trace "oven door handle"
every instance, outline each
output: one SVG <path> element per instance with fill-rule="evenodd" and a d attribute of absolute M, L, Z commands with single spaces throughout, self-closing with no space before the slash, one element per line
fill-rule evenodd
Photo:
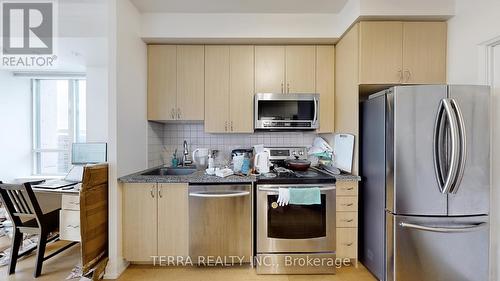
<path fill-rule="evenodd" d="M 279 187 L 258 187 L 259 192 L 260 191 L 269 192 L 277 192 L 279 191 Z M 322 191 L 328 191 L 337 189 L 334 187 L 336 186 L 330 186 L 326 187 L 319 187 L 319 190 Z M 286 188 L 285 185 L 284 188 Z M 298 187 L 300 186 L 295 186 Z"/>

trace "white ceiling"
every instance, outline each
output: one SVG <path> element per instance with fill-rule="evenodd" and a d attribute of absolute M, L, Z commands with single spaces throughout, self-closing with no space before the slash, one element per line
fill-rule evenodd
<path fill-rule="evenodd" d="M 338 13 L 344 6 L 348 0 L 129 0 L 136 6 L 140 12 L 177 13 Z"/>

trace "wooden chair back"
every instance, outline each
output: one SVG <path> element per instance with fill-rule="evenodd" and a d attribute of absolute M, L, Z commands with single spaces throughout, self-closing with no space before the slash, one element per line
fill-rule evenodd
<path fill-rule="evenodd" d="M 24 227 L 23 222 L 23 218 L 27 218 L 36 219 L 39 228 L 41 224 L 40 219 L 44 216 L 35 195 L 29 183 L 25 183 L 23 184 L 0 184 L 0 195 L 10 217 L 15 227 Z"/>

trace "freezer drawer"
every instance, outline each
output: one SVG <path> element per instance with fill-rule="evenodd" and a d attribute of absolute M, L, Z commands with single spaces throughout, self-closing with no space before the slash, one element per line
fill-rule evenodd
<path fill-rule="evenodd" d="M 419 217 L 397 216 L 387 213 L 387 260 L 386 281 L 419 281 L 423 280 L 444 281 L 487 281 L 489 268 L 489 231 L 488 216 L 464 217 Z"/>

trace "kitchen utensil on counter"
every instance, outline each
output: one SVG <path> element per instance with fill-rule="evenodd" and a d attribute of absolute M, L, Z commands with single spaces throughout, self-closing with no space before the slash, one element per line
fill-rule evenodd
<path fill-rule="evenodd" d="M 209 150 L 206 148 L 199 148 L 194 150 L 192 156 L 197 169 L 199 170 L 203 170 L 207 168 L 208 166 L 208 160 Z"/>
<path fill-rule="evenodd" d="M 292 170 L 297 171 L 305 171 L 310 167 L 311 163 L 311 161 L 303 159 L 299 159 L 297 158 L 295 159 L 289 159 L 285 160 L 285 163 L 286 167 Z"/>
<path fill-rule="evenodd" d="M 261 152 L 260 153 L 256 153 L 254 160 L 254 166 L 256 170 L 259 174 L 262 174 L 269 173 L 271 164 L 270 161 L 270 151 L 267 149 L 263 148 Z"/>
<path fill-rule="evenodd" d="M 231 153 L 231 157 L 234 158 L 235 156 L 242 155 L 246 158 L 251 159 L 253 156 L 253 149 L 249 148 L 242 148 L 238 149 L 233 149 Z"/>
<path fill-rule="evenodd" d="M 354 142 L 354 135 L 346 134 L 336 134 L 334 138 L 334 166 L 341 170 L 351 174 L 353 158 Z"/>
<path fill-rule="evenodd" d="M 237 155 L 233 157 L 233 171 L 236 172 L 236 173 L 241 171 L 245 157 L 244 155 Z"/>

